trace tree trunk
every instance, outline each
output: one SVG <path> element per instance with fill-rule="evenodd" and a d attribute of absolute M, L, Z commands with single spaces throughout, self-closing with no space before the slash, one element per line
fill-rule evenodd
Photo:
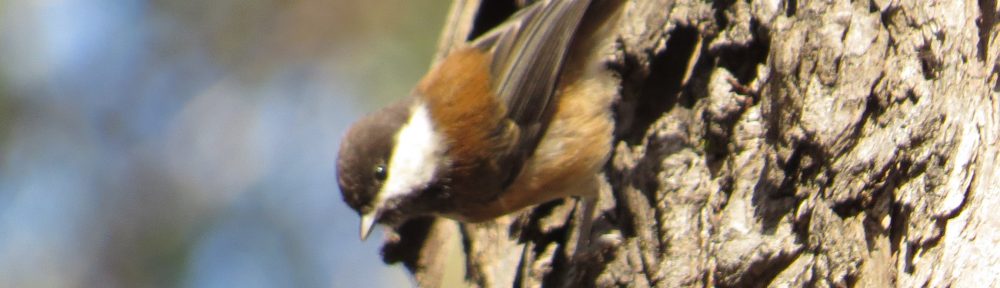
<path fill-rule="evenodd" d="M 561 200 L 487 223 L 464 224 L 434 219 L 413 220 L 389 237 L 383 251 L 386 262 L 404 262 L 422 287 L 450 286 L 456 278 L 480 287 L 610 287 L 764 287 L 832 286 L 841 287 L 975 287 L 1000 286 L 1000 201 L 1000 170 L 995 169 L 998 159 L 998 57 L 997 0 L 868 0 L 786 0 L 634 0 L 626 5 L 617 54 L 610 66 L 622 76 L 621 95 L 616 105 L 616 145 L 607 167 L 590 252 L 573 256 L 583 206 L 574 199 Z M 500 21 L 522 1 L 456 0 L 442 37 L 441 56 L 455 43 Z"/>

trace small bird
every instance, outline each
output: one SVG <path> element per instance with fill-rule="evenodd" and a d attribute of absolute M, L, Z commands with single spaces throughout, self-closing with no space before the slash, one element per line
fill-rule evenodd
<path fill-rule="evenodd" d="M 610 107 L 617 93 L 619 80 L 603 63 L 613 52 L 613 36 L 622 0 L 545 0 L 527 6 L 491 31 L 453 50 L 432 68 L 415 87 L 411 95 L 359 120 L 349 130 L 340 146 L 337 164 L 338 182 L 345 202 L 361 215 L 361 239 L 366 239 L 376 223 L 395 225 L 415 216 L 437 215 L 465 222 L 477 222 L 493 219 L 533 205 L 571 196 L 596 197 L 599 174 L 610 153 L 613 127 Z"/>

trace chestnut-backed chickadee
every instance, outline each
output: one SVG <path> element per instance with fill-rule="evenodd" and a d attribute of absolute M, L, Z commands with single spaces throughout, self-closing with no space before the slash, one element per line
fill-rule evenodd
<path fill-rule="evenodd" d="M 526 7 L 496 28 L 473 41 L 453 50 L 431 69 L 408 97 L 360 120 L 350 129 L 341 145 L 337 167 L 340 188 L 346 203 L 361 215 L 361 238 L 366 238 L 376 222 L 394 225 L 414 216 L 437 215 L 468 222 L 489 220 L 533 205 L 568 196 L 596 196 L 598 175 L 610 152 L 613 128 L 610 107 L 617 92 L 618 79 L 605 67 L 604 61 L 614 51 L 612 35 L 623 0 L 544 0 Z"/>

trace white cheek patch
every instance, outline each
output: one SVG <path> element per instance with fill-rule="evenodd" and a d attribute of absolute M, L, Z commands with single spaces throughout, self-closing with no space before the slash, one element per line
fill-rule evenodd
<path fill-rule="evenodd" d="M 388 164 L 388 176 L 378 196 L 379 207 L 383 201 L 411 193 L 428 185 L 433 179 L 437 164 L 443 152 L 443 147 L 440 137 L 435 130 L 428 111 L 424 104 L 418 104 L 414 109 L 408 122 L 402 126 L 397 136 L 395 146 Z"/>

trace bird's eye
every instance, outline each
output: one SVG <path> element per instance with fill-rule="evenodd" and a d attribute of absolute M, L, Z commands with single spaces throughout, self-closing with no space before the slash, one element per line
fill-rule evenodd
<path fill-rule="evenodd" d="M 380 181 L 384 181 L 387 177 L 387 170 L 385 166 L 386 165 L 379 165 L 375 167 L 374 171 L 374 175 L 376 179 Z"/>

